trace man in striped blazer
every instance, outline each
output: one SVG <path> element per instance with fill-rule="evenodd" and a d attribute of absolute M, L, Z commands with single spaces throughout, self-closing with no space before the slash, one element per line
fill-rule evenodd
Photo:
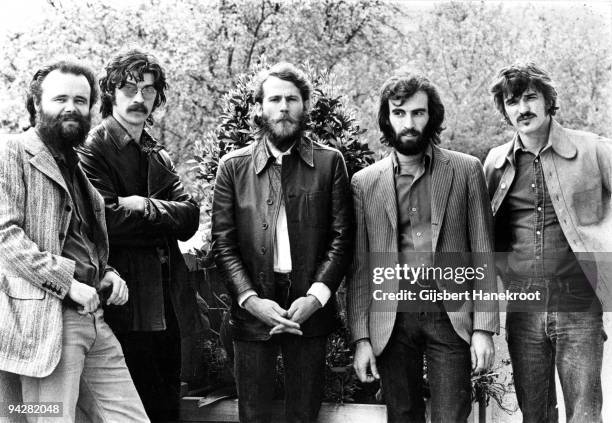
<path fill-rule="evenodd" d="M 88 181 L 80 166 L 74 148 L 84 141 L 90 126 L 90 111 L 97 95 L 95 76 L 91 70 L 77 63 L 61 61 L 43 67 L 36 72 L 29 88 L 27 106 L 33 128 L 22 134 L 8 136 L 0 140 L 0 402 L 11 392 L 13 402 L 19 399 L 9 382 L 21 382 L 21 401 L 34 403 L 51 402 L 63 408 L 51 408 L 47 413 L 53 422 L 75 422 L 77 405 L 94 421 L 120 421 L 143 422 L 148 420 L 133 384 L 118 341 L 104 320 L 100 303 L 123 304 L 129 299 L 126 284 L 107 264 L 108 250 L 103 199 Z M 0 416 L 8 411 L 0 409 Z"/>
<path fill-rule="evenodd" d="M 492 254 L 456 254 L 461 253 L 493 253 L 492 219 L 482 167 L 478 159 L 468 155 L 438 148 L 445 109 L 436 88 L 426 77 L 418 75 L 399 75 L 387 80 L 382 89 L 378 119 L 384 138 L 394 149 L 389 156 L 353 175 L 352 186 L 357 231 L 353 265 L 348 291 L 348 318 L 353 340 L 356 344 L 354 367 L 361 382 L 370 382 L 380 378 L 389 422 L 425 422 L 425 407 L 423 396 L 423 354 L 427 360 L 427 377 L 431 391 L 431 422 L 465 422 L 469 414 L 471 398 L 470 371 L 480 372 L 490 368 L 494 358 L 492 334 L 499 331 L 498 303 L 476 301 L 469 295 L 459 302 L 413 300 L 436 290 L 440 292 L 461 286 L 467 293 L 495 291 L 495 278 Z M 399 293 L 401 274 L 394 274 L 380 285 L 373 262 L 391 267 L 396 264 L 433 269 L 450 259 L 456 270 L 469 267 L 492 270 L 464 285 L 458 278 L 446 283 L 421 277 L 412 284 L 412 301 L 398 301 L 398 296 L 380 294 Z"/>

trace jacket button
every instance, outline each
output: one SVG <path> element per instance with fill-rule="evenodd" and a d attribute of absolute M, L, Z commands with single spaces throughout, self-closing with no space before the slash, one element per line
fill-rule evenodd
<path fill-rule="evenodd" d="M 262 255 L 265 255 L 266 251 L 266 248 L 265 247 L 261 247 L 261 248 L 260 250 Z"/>
<path fill-rule="evenodd" d="M 265 223 L 262 224 L 262 227 L 265 231 L 268 227 L 268 223 L 263 222 Z"/>
<path fill-rule="evenodd" d="M 502 188 L 500 189 L 505 189 L 506 188 L 506 184 L 504 183 L 502 183 L 500 187 Z"/>
<path fill-rule="evenodd" d="M 70 205 L 68 205 L 65 207 L 65 211 L 70 212 L 72 210 Z"/>
<path fill-rule="evenodd" d="M 268 205 L 272 205 L 273 204 L 273 200 L 269 198 L 266 200 L 266 202 Z"/>

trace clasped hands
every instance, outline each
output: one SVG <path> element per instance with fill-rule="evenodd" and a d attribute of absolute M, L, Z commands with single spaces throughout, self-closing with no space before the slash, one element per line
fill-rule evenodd
<path fill-rule="evenodd" d="M 98 307 L 100 302 L 98 291 L 93 287 L 73 279 L 67 295 L 80 306 L 78 312 L 81 314 L 93 313 Z M 111 289 L 111 293 L 107 301 L 107 305 L 123 305 L 129 300 L 129 292 L 126 282 L 118 275 L 111 271 L 107 271 L 100 283 L 100 291 L 107 289 Z"/>
<path fill-rule="evenodd" d="M 297 298 L 291 305 L 288 310 L 283 309 L 278 303 L 272 300 L 266 299 L 253 295 L 244 301 L 244 308 L 261 321 L 271 327 L 270 335 L 285 333 L 299 335 L 303 334 L 300 328 L 300 324 L 307 320 L 315 311 L 322 307 L 320 302 L 313 295 L 309 295 Z"/>

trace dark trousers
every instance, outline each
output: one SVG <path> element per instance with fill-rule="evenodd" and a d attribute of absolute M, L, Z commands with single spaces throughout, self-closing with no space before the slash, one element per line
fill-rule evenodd
<path fill-rule="evenodd" d="M 152 332 L 138 331 L 116 334 L 123 349 L 126 363 L 148 416 L 153 421 L 178 420 L 178 414 L 180 391 L 181 354 L 179 329 L 172 308 L 166 307 L 166 330 Z"/>
<path fill-rule="evenodd" d="M 315 337 L 309 338 L 286 334 L 274 335 L 269 341 L 246 341 L 234 340 L 234 361 L 239 401 L 239 418 L 241 423 L 256 423 L 271 421 L 272 402 L 274 397 L 275 373 L 278 354 L 280 349 L 283 358 L 284 376 L 285 421 L 295 423 L 312 422 L 316 419 L 322 402 L 324 381 L 326 342 L 326 337 Z"/>
<path fill-rule="evenodd" d="M 446 312 L 398 313 L 393 333 L 387 345 L 377 361 L 380 374 L 384 401 L 387 406 L 388 423 L 426 423 L 425 412 L 423 374 L 423 354 L 427 362 L 427 377 L 431 394 L 430 405 L 432 423 L 455 423 L 466 422 L 471 409 L 471 357 L 468 343 L 457 335 Z"/>

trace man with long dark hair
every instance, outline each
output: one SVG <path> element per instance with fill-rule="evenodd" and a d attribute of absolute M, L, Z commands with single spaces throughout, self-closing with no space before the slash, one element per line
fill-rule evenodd
<path fill-rule="evenodd" d="M 477 158 L 438 147 L 444 119 L 444 107 L 436 87 L 423 75 L 403 74 L 389 78 L 382 87 L 378 119 L 384 142 L 394 148 L 389 156 L 355 174 L 352 181 L 353 200 L 357 228 L 352 273 L 349 279 L 347 303 L 349 327 L 356 346 L 354 367 L 361 382 L 372 382 L 380 378 L 389 422 L 426 422 L 423 383 L 423 355 L 427 360 L 427 377 L 431 394 L 431 422 L 465 422 L 470 412 L 471 394 L 470 371 L 480 372 L 490 368 L 494 357 L 492 334 L 499 331 L 498 303 L 477 301 L 468 294 L 459 304 L 438 300 L 427 303 L 421 295 L 452 290 L 455 283 L 461 285 L 461 280 L 452 280 L 445 285 L 422 275 L 404 287 L 395 273 L 383 282 L 374 280 L 372 263 L 385 264 L 393 270 L 396 263 L 414 268 L 443 267 L 442 262 L 454 264 L 453 269 L 484 268 L 491 262 L 493 247 L 492 220 L 482 167 Z M 495 274 L 483 272 L 484 277 L 467 284 L 464 292 L 491 292 L 495 290 Z M 398 293 L 409 287 L 413 289 L 406 301 L 399 301 Z"/>
<path fill-rule="evenodd" d="M 8 136 L 0 141 L 0 400 L 8 401 L 6 381 L 19 374 L 22 402 L 35 404 L 54 403 L 54 407 L 39 410 L 52 421 L 75 422 L 77 406 L 93 421 L 123 421 L 144 422 L 148 420 L 129 373 L 118 341 L 105 321 L 102 305 L 123 305 L 128 299 L 128 287 L 112 267 L 107 266 L 108 243 L 102 198 L 90 183 L 81 169 L 75 148 L 84 142 L 90 127 L 90 111 L 97 98 L 96 79 L 90 69 L 78 63 L 59 61 L 43 67 L 36 72 L 30 84 L 26 104 L 33 128 L 22 134 Z M 5 416 L 8 410 L 4 408 L 0 413 Z"/>
<path fill-rule="evenodd" d="M 256 123 L 259 127 L 258 140 L 251 145 L 228 154 L 221 159 L 215 185 L 212 221 L 212 234 L 217 265 L 223 275 L 232 297 L 230 328 L 233 340 L 241 422 L 270 422 L 278 350 L 283 354 L 285 397 L 285 422 L 314 422 L 321 405 L 324 381 L 326 338 L 337 326 L 337 311 L 334 293 L 340 284 L 350 259 L 351 237 L 351 213 L 347 171 L 342 155 L 336 150 L 313 142 L 304 130 L 312 88 L 304 73 L 291 64 L 280 63 L 258 74 L 255 90 Z"/>
<path fill-rule="evenodd" d="M 602 320 L 602 303 L 609 311 L 611 263 L 609 255 L 612 250 L 612 145 L 610 141 L 591 133 L 563 128 L 553 117 L 557 110 L 557 92 L 548 73 L 534 63 L 517 63 L 500 70 L 491 89 L 495 105 L 503 119 L 517 131 L 512 140 L 491 150 L 485 162 L 485 170 L 495 218 L 496 251 L 504 253 L 500 271 L 506 289 L 522 293 L 541 294 L 542 301 L 539 305 L 519 304 L 508 308 L 506 330 L 518 402 L 525 422 L 554 422 L 558 420 L 555 380 L 555 368 L 558 373 L 563 393 L 568 422 L 601 422 L 602 395 L 601 374 L 605 335 Z"/>
<path fill-rule="evenodd" d="M 100 80 L 102 123 L 92 130 L 86 143 L 79 151 L 85 172 L 104 198 L 110 246 L 109 262 L 125 276 L 132 297 L 124 306 L 107 308 L 107 319 L 122 345 L 128 367 L 148 413 L 152 420 L 177 418 L 181 364 L 181 356 L 190 357 L 198 337 L 203 335 L 203 325 L 197 307 L 195 290 L 189 283 L 186 265 L 178 247 L 177 240 L 186 240 L 196 232 L 199 222 L 199 206 L 185 190 L 167 152 L 145 129 L 145 124 L 152 124 L 152 113 L 165 102 L 166 78 L 164 70 L 154 56 L 138 50 L 130 50 L 116 55 L 108 63 Z"/>

